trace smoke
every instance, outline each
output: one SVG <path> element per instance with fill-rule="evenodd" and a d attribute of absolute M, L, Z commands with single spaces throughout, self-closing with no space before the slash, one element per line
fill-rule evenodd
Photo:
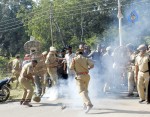
<path fill-rule="evenodd" d="M 150 19 L 149 11 L 150 7 L 150 2 L 139 1 L 139 4 L 137 1 L 133 3 L 129 6 L 130 5 L 123 7 L 125 8 L 124 17 L 123 21 L 127 23 L 123 24 L 123 29 L 122 27 L 123 35 L 123 40 L 125 44 L 127 43 L 131 43 L 137 46 L 142 43 L 144 43 L 145 39 L 144 41 L 144 36 L 147 36 L 147 33 L 149 29 L 150 23 L 149 21 Z M 132 22 L 131 18 L 135 19 Z M 132 16 L 134 17 L 131 17 Z"/>
<path fill-rule="evenodd" d="M 67 101 L 71 100 L 72 103 L 66 106 L 73 107 L 75 107 L 81 105 L 81 100 L 79 96 L 77 87 L 76 86 L 75 78 L 71 77 L 69 77 L 68 80 L 59 79 L 58 84 L 58 85 L 53 87 L 47 88 L 46 92 L 42 98 L 43 100 L 52 101 L 63 98 L 64 99 L 69 100 Z"/>
<path fill-rule="evenodd" d="M 108 96 L 106 92 L 114 93 L 117 97 L 118 95 L 119 94 L 115 92 L 120 92 L 126 90 L 127 92 L 127 69 L 125 65 L 126 65 L 128 59 L 127 52 L 124 48 L 116 48 L 119 46 L 118 31 L 119 33 L 118 28 L 116 31 L 116 26 L 118 26 L 118 24 L 113 24 L 113 25 L 109 27 L 115 27 L 115 28 L 107 30 L 107 37 L 104 37 L 105 39 L 110 38 L 115 40 L 110 42 L 112 43 L 107 44 L 107 46 L 112 46 L 112 51 L 115 50 L 105 63 L 106 63 L 103 68 L 100 64 L 94 66 L 96 67 L 90 71 L 91 81 L 90 79 L 89 88 L 89 95 L 92 102 L 92 100 L 97 98 L 97 99 Z M 144 40 L 143 36 L 147 36 L 147 33 L 150 29 L 149 30 L 150 25 L 150 21 L 149 23 L 150 18 L 148 15 L 149 10 L 147 9 L 150 9 L 150 2 L 149 4 L 145 2 L 141 3 L 139 1 L 139 4 L 134 4 L 126 6 L 122 6 L 125 11 L 123 14 L 124 17 L 122 21 L 122 29 L 123 45 L 125 45 L 129 43 L 132 43 L 136 47 L 140 44 L 144 42 Z M 70 99 L 72 100 L 70 105 L 68 106 L 78 106 L 82 104 L 81 102 L 82 102 L 80 97 L 78 93 L 78 90 L 75 83 L 75 79 L 73 78 L 69 78 L 68 81 L 64 80 L 59 80 L 59 85 L 56 87 L 48 89 L 45 95 L 44 96 L 49 98 L 49 100 L 54 100 L 59 98 Z M 131 19 L 130 14 L 134 11 L 136 18 L 136 20 L 131 22 L 130 17 Z M 106 85 L 107 82 L 107 91 L 105 92 L 104 89 Z M 110 63 L 113 59 L 115 63 Z"/>

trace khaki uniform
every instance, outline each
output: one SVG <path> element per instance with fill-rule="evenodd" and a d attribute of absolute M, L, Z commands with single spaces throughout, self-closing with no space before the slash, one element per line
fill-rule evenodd
<path fill-rule="evenodd" d="M 18 80 L 21 70 L 21 61 L 19 59 L 15 59 L 11 62 L 12 66 L 12 77 L 16 80 L 17 80 L 16 88 L 17 86 L 18 88 L 18 82 L 19 84 Z"/>
<path fill-rule="evenodd" d="M 79 93 L 85 105 L 86 103 L 86 106 L 92 106 L 92 104 L 88 95 L 88 86 L 90 79 L 90 77 L 88 73 L 89 72 L 88 67 L 91 67 L 95 65 L 89 60 L 89 59 L 82 56 L 83 55 L 78 55 L 78 56 L 74 58 L 71 64 L 70 69 L 75 70 L 76 74 L 76 84 L 79 90 Z"/>
<path fill-rule="evenodd" d="M 32 63 L 29 63 L 25 64 L 21 71 L 19 79 L 19 81 L 22 86 L 24 90 L 23 97 L 22 95 L 22 100 L 29 101 L 31 100 L 33 94 L 33 90 L 34 91 L 30 81 L 30 79 L 31 81 L 30 76 L 31 78 L 34 73 L 34 69 L 32 65 Z"/>
<path fill-rule="evenodd" d="M 149 76 L 148 66 L 149 56 L 149 55 L 145 53 L 143 57 L 142 58 L 139 54 L 136 58 L 136 62 L 135 65 L 138 66 L 139 71 L 138 72 L 138 83 L 137 81 L 138 92 L 141 100 L 146 100 L 147 98 L 147 93 L 146 94 L 146 97 L 145 94 L 144 90 L 146 87 L 146 92 L 149 92 L 148 91 Z"/>
<path fill-rule="evenodd" d="M 128 69 L 129 67 L 128 72 L 128 90 L 129 94 L 133 94 L 134 89 L 136 85 L 136 80 L 134 76 L 135 66 L 135 60 L 136 56 L 133 52 L 130 56 L 129 61 L 130 59 L 130 63 Z"/>
<path fill-rule="evenodd" d="M 58 64 L 56 55 L 51 52 L 49 52 L 46 58 L 45 64 L 47 65 L 47 69 L 48 73 L 49 74 L 52 81 L 52 86 L 56 85 L 57 83 L 58 78 L 57 69 Z"/>
<path fill-rule="evenodd" d="M 45 93 L 46 82 L 45 84 L 44 80 L 45 82 L 44 77 L 44 76 L 47 72 L 47 68 L 45 62 L 45 61 L 42 57 L 41 60 L 40 59 L 35 69 L 35 76 L 34 80 L 36 87 L 36 92 L 39 97 L 40 95 Z"/>

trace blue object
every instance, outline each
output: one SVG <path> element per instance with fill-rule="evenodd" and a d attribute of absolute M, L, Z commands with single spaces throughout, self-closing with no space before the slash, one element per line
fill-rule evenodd
<path fill-rule="evenodd" d="M 1 90 L 2 86 L 10 82 L 11 78 L 6 78 L 1 80 L 0 81 L 0 88 Z"/>
<path fill-rule="evenodd" d="M 133 23 L 137 22 L 139 17 L 138 16 L 137 12 L 134 10 L 130 13 L 130 14 L 128 18 L 128 21 L 132 23 Z"/>

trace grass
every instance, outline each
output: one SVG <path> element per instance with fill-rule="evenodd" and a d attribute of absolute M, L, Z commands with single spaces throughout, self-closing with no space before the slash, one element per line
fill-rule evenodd
<path fill-rule="evenodd" d="M 10 99 L 9 97 L 10 100 L 21 99 L 23 91 L 23 90 L 20 85 L 19 85 L 17 89 L 15 89 L 16 82 L 12 83 L 11 82 L 12 89 L 11 87 L 10 94 Z"/>
<path fill-rule="evenodd" d="M 16 81 L 12 82 L 14 83 L 10 83 L 11 87 L 10 91 L 10 95 L 9 100 L 12 100 L 21 99 L 22 94 L 23 92 L 23 90 L 20 85 L 19 85 L 17 89 L 15 89 Z M 0 80 L 6 78 L 6 77 L 10 77 L 11 75 L 12 74 L 7 74 L 7 76 L 3 74 L 0 74 Z"/>

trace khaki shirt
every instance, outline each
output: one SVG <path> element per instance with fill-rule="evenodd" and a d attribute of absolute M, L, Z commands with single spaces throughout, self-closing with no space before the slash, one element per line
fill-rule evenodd
<path fill-rule="evenodd" d="M 128 72 L 134 72 L 135 70 L 135 63 L 136 55 L 133 53 L 132 52 L 129 56 L 129 61 L 128 68 Z"/>
<path fill-rule="evenodd" d="M 19 71 L 21 70 L 21 64 L 20 60 L 16 59 L 15 58 L 12 62 L 12 70 Z"/>
<path fill-rule="evenodd" d="M 76 74 L 84 72 L 89 72 L 89 67 L 90 67 L 94 66 L 93 62 L 89 59 L 82 56 L 83 55 L 79 55 L 75 57 L 72 62 L 70 66 L 70 69 L 75 70 Z"/>
<path fill-rule="evenodd" d="M 145 71 L 148 71 L 148 68 L 149 56 L 148 54 L 145 54 L 142 58 L 139 54 L 136 58 L 135 65 L 138 66 L 139 70 L 139 71 L 145 73 L 143 72 L 149 73 Z"/>
<path fill-rule="evenodd" d="M 45 61 L 42 57 L 40 61 L 39 59 L 39 61 L 36 67 L 35 66 L 35 71 L 36 73 L 34 74 L 43 75 L 47 72 L 47 68 L 45 62 Z"/>
<path fill-rule="evenodd" d="M 32 65 L 32 63 L 28 63 L 24 65 L 21 71 L 20 76 L 20 77 L 25 78 L 23 77 L 28 78 L 28 76 L 30 76 L 34 74 L 34 69 L 35 69 Z"/>
<path fill-rule="evenodd" d="M 46 64 L 48 68 L 54 68 L 58 66 L 58 61 L 56 55 L 51 53 L 52 52 L 49 52 L 46 58 L 45 64 Z"/>

